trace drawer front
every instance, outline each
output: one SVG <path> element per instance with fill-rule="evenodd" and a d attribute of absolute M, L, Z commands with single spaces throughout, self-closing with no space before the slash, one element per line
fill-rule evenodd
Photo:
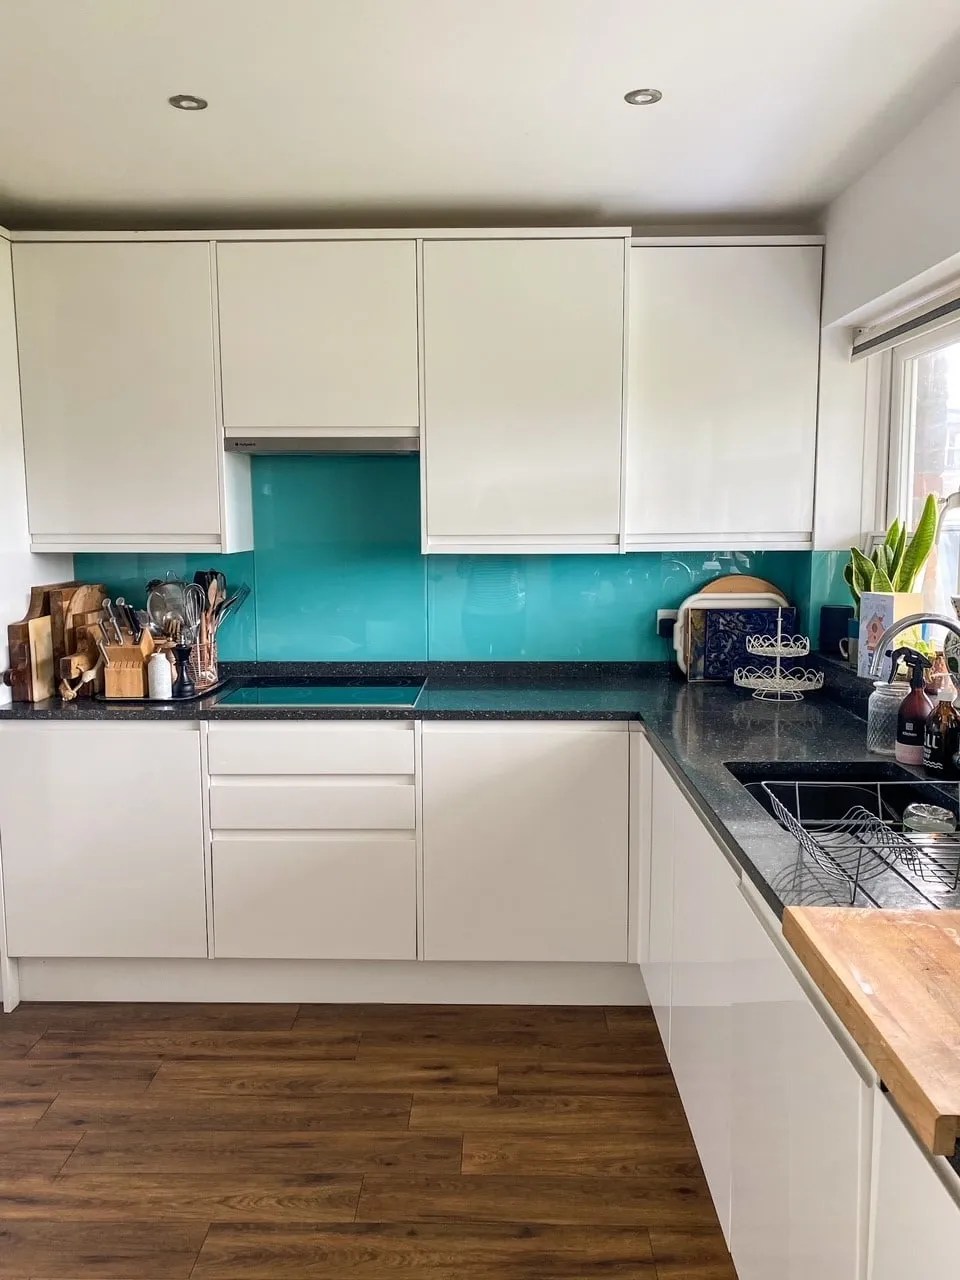
<path fill-rule="evenodd" d="M 343 837 L 335 838 L 214 839 L 213 844 L 213 885 L 214 955 L 223 958 L 308 959 L 416 959 L 416 853 L 412 836 L 376 839 Z"/>
<path fill-rule="evenodd" d="M 279 724 L 225 725 L 214 723 L 209 728 L 209 769 L 211 774 L 282 775 L 322 774 L 335 775 L 414 775 L 414 731 L 406 725 L 357 726 L 341 722 L 336 724 Z"/>
<path fill-rule="evenodd" d="M 262 782 L 257 781 L 227 782 L 214 779 L 210 789 L 210 819 L 213 830 L 413 830 L 415 825 L 415 790 L 412 784 L 391 781 L 354 783 L 318 780 Z"/>

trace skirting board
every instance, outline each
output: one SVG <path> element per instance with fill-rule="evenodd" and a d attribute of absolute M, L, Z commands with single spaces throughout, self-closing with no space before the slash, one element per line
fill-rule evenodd
<path fill-rule="evenodd" d="M 39 1001 L 428 1003 L 623 1005 L 649 1004 L 639 967 L 626 964 L 392 962 L 368 961 L 332 962 L 312 961 L 192 960 L 24 959 L 19 962 L 21 1001 Z"/>

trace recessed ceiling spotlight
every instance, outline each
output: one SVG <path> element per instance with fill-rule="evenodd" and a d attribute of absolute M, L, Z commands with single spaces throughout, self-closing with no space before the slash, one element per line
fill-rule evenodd
<path fill-rule="evenodd" d="M 169 104 L 175 108 L 186 111 L 200 111 L 208 108 L 208 100 L 194 95 L 186 94 L 178 94 L 171 96 L 168 100 Z"/>
<path fill-rule="evenodd" d="M 662 97 L 662 92 L 656 89 L 645 88 L 632 90 L 624 95 L 624 100 L 631 105 L 652 105 L 660 101 Z"/>

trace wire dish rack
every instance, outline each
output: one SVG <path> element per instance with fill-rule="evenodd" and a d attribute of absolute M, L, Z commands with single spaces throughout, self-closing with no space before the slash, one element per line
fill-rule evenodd
<path fill-rule="evenodd" d="M 936 904 L 936 897 L 956 893 L 960 887 L 960 831 L 921 833 L 904 828 L 903 811 L 922 794 L 922 800 L 950 810 L 955 817 L 960 811 L 960 783 L 925 784 L 917 781 L 849 783 L 763 781 L 760 785 L 778 822 L 797 839 L 800 849 L 830 878 L 846 888 L 851 906 L 871 880 L 892 871 Z M 857 802 L 845 807 L 844 791 Z"/>

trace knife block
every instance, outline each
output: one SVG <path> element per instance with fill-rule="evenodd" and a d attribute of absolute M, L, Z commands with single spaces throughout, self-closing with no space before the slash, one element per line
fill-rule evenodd
<path fill-rule="evenodd" d="M 105 661 L 104 674 L 104 696 L 108 698 L 125 699 L 144 699 L 148 697 L 147 662 L 155 647 L 154 640 L 149 631 L 145 629 L 138 644 L 131 639 L 126 643 L 101 646 Z"/>

